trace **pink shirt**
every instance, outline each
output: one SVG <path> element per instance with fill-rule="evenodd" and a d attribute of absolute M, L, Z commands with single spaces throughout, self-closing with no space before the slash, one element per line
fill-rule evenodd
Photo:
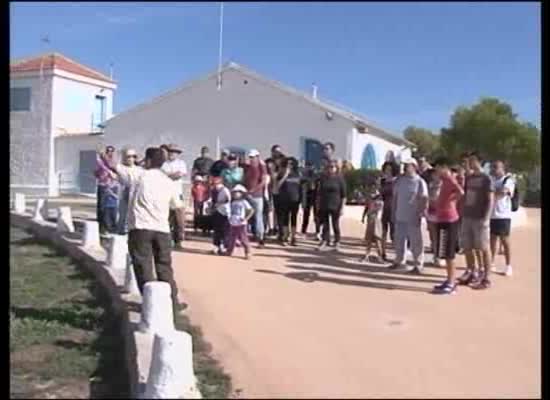
<path fill-rule="evenodd" d="M 457 208 L 457 202 L 460 198 L 459 183 L 451 176 L 441 176 L 441 185 L 439 195 L 436 204 L 436 214 L 438 222 L 450 223 L 455 222 L 459 219 L 459 214 Z"/>

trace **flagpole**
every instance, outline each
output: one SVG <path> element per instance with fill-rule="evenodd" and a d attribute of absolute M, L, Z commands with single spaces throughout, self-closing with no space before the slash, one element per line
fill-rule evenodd
<path fill-rule="evenodd" d="M 220 1 L 220 11 L 219 34 L 219 41 L 218 64 L 218 70 L 217 89 L 221 91 L 222 79 L 222 61 L 223 39 L 223 19 L 224 3 Z"/>

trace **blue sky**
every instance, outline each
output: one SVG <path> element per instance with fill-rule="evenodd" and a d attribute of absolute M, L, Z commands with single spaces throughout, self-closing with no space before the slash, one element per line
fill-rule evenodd
<path fill-rule="evenodd" d="M 533 122 L 540 127 L 541 60 L 540 7 L 537 3 L 263 3 L 225 3 L 224 46 L 224 61 L 233 60 L 269 77 L 306 91 L 316 82 L 321 96 L 359 111 L 386 128 L 399 132 L 410 124 L 436 130 L 448 125 L 450 115 L 457 106 L 473 104 L 482 96 L 495 96 L 510 102 L 522 120 Z M 217 66 L 219 3 L 10 3 L 11 58 L 16 58 L 54 50 L 107 73 L 112 61 L 119 88 L 115 97 L 115 112 L 119 112 L 171 89 L 185 81 L 212 71 Z M 52 43 L 46 47 L 39 39 L 47 33 Z"/>

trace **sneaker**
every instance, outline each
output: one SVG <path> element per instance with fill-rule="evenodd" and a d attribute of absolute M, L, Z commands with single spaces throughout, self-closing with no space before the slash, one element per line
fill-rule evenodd
<path fill-rule="evenodd" d="M 472 289 L 481 290 L 488 289 L 491 287 L 491 283 L 489 279 L 485 278 L 484 278 L 479 281 L 480 282 L 473 283 L 470 285 Z"/>
<path fill-rule="evenodd" d="M 369 257 L 370 256 L 362 256 L 364 257 L 360 258 L 359 262 L 362 263 L 366 263 L 370 262 Z"/>
<path fill-rule="evenodd" d="M 494 268 L 493 271 L 499 274 L 504 275 L 509 277 L 512 276 L 513 270 L 512 272 L 512 268 L 510 265 L 506 266 L 506 267 L 498 269 Z"/>
<path fill-rule="evenodd" d="M 339 250 L 340 252 L 340 244 L 341 243 L 338 242 L 334 243 L 334 250 L 338 252 Z"/>
<path fill-rule="evenodd" d="M 316 236 L 317 240 L 322 241 L 322 235 L 320 232 L 316 234 Z"/>
<path fill-rule="evenodd" d="M 388 267 L 389 268 L 387 269 L 394 270 L 400 269 L 405 267 L 405 265 L 404 264 L 393 263 Z"/>
<path fill-rule="evenodd" d="M 416 275 L 421 275 L 422 271 L 422 269 L 420 267 L 416 266 L 414 266 L 411 270 L 407 271 L 409 274 Z"/>
<path fill-rule="evenodd" d="M 434 287 L 434 288 L 432 292 L 433 294 L 450 295 L 456 294 L 457 290 L 457 285 L 452 285 L 448 282 L 444 282 L 444 284 L 443 285 Z"/>
<path fill-rule="evenodd" d="M 297 243 L 296 238 L 292 238 L 290 241 L 290 246 L 295 246 L 293 247 L 297 246 Z"/>
<path fill-rule="evenodd" d="M 449 283 L 446 279 L 445 281 L 438 285 L 434 286 L 433 290 L 440 290 L 446 286 L 450 284 Z"/>
<path fill-rule="evenodd" d="M 478 280 L 478 276 L 476 272 L 472 272 L 471 270 L 466 270 L 457 280 L 458 285 L 468 285 L 472 283 L 473 282 Z"/>
<path fill-rule="evenodd" d="M 326 251 L 328 248 L 326 242 L 322 241 L 318 247 L 318 251 Z"/>

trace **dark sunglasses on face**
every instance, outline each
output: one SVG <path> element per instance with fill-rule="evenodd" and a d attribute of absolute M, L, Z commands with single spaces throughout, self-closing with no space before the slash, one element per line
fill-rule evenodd
<path fill-rule="evenodd" d="M 125 158 L 131 159 L 132 157 L 133 159 L 137 159 L 137 155 L 129 155 Z"/>

